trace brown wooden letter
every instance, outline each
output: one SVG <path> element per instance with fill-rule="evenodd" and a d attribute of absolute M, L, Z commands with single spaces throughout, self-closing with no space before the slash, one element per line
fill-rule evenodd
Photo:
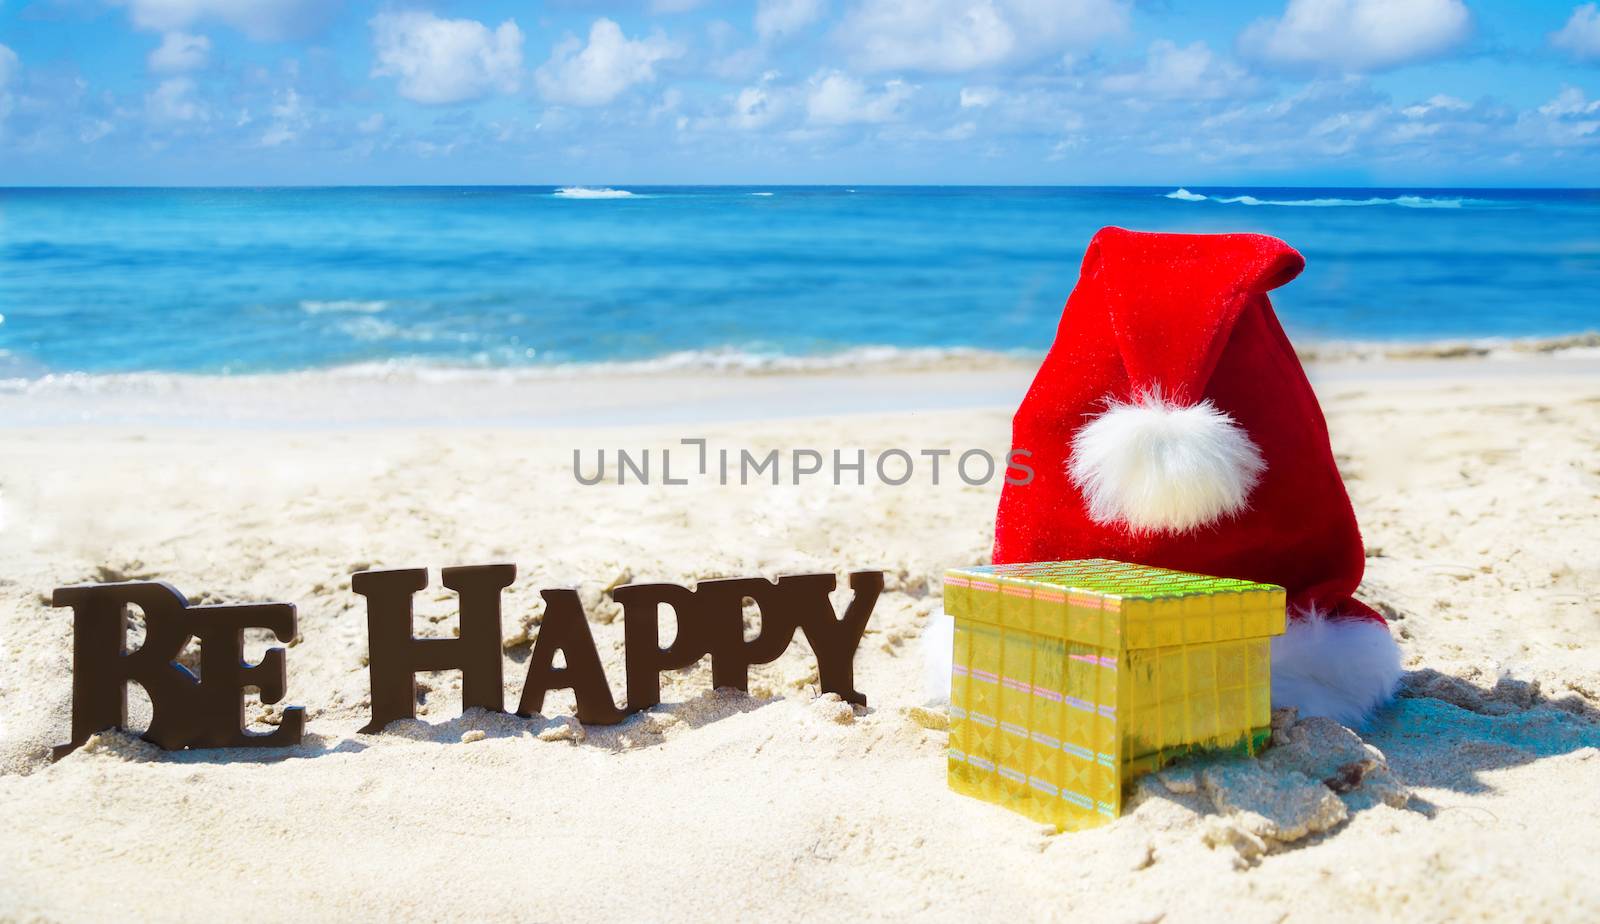
<path fill-rule="evenodd" d="M 352 575 L 352 591 L 367 598 L 372 720 L 360 730 L 375 733 L 394 720 L 415 717 L 415 672 L 457 669 L 462 671 L 462 706 L 504 711 L 500 623 L 500 592 L 515 579 L 515 564 L 506 563 L 447 568 L 441 572 L 444 585 L 456 591 L 459 599 L 459 636 L 448 639 L 418 639 L 413 636 L 413 595 L 428 585 L 426 569 L 366 571 Z"/>
<path fill-rule="evenodd" d="M 694 592 L 680 585 L 657 583 L 624 585 L 612 591 L 612 596 L 624 609 L 624 628 L 627 700 L 627 712 L 636 712 L 660 704 L 659 671 L 689 668 L 710 651 L 713 636 L 711 624 L 699 618 Z M 659 646 L 658 609 L 661 604 L 671 605 L 675 613 L 677 630 L 673 643 L 664 649 Z"/>
<path fill-rule="evenodd" d="M 285 707 L 278 728 L 265 734 L 245 731 L 245 687 L 256 687 L 264 705 L 280 702 L 286 694 L 285 648 L 275 647 L 268 650 L 256 666 L 243 662 L 243 635 L 246 628 L 270 629 L 279 640 L 287 642 L 296 635 L 296 609 L 292 603 L 270 603 L 250 605 L 190 607 L 191 625 L 201 644 L 201 695 L 203 714 L 201 736 L 190 745 L 208 747 L 280 747 L 300 744 L 305 719 L 303 707 Z"/>
<path fill-rule="evenodd" d="M 574 691 L 578 721 L 587 724 L 607 725 L 619 723 L 627 715 L 616 706 L 577 591 L 572 589 L 548 589 L 540 591 L 546 606 L 537 637 L 529 659 L 527 676 L 516 714 L 526 717 L 542 712 L 545 695 L 551 689 L 569 688 Z M 555 668 L 552 663 L 558 650 L 564 654 L 565 668 Z"/>
<path fill-rule="evenodd" d="M 696 617 L 710 622 L 713 635 L 711 646 L 713 686 L 748 691 L 748 666 L 772 662 L 781 657 L 790 644 L 798 625 L 793 582 L 798 578 L 782 577 L 777 583 L 761 578 L 719 579 L 699 582 L 695 590 L 695 596 L 702 615 Z M 743 601 L 746 597 L 754 601 L 760 613 L 760 630 L 755 639 L 745 640 L 743 629 Z"/>
<path fill-rule="evenodd" d="M 708 653 L 712 656 L 713 686 L 747 690 L 749 665 L 773 662 L 787 649 L 797 628 L 805 633 L 817 659 L 820 690 L 864 706 L 867 698 L 853 687 L 853 658 L 883 585 L 882 572 L 852 572 L 851 585 L 855 593 L 843 617 L 837 617 L 828 596 L 838 583 L 831 573 L 782 576 L 776 583 L 758 578 L 701 581 L 694 592 L 673 584 L 636 584 L 616 588 L 611 594 L 624 608 L 625 657 L 627 666 L 627 711 L 634 712 L 660 703 L 659 671 L 687 668 Z M 660 648 L 657 615 L 660 604 L 671 605 L 677 619 L 677 636 L 667 649 Z M 744 598 L 753 599 L 761 613 L 761 628 L 755 639 L 744 639 L 742 613 Z"/>
<path fill-rule="evenodd" d="M 152 703 L 152 717 L 144 738 L 166 749 L 182 749 L 195 734 L 200 720 L 192 699 L 199 679 L 176 661 L 189 636 L 182 614 L 188 603 L 181 593 L 166 583 L 128 582 L 58 588 L 52 595 L 53 607 L 71 606 L 74 619 L 72 728 L 70 742 L 55 749 L 56 757 L 69 753 L 98 731 L 127 726 L 127 683 L 136 681 L 144 688 Z M 137 605 L 144 614 L 145 640 L 136 651 L 127 652 L 128 604 Z"/>
<path fill-rule="evenodd" d="M 848 702 L 865 706 L 867 698 L 853 687 L 853 662 L 861 638 L 884 584 L 882 571 L 852 572 L 850 579 L 853 596 L 842 618 L 836 616 L 828 594 L 837 586 L 833 574 L 799 576 L 780 579 L 780 588 L 787 581 L 793 581 L 799 604 L 796 617 L 816 656 L 821 691 L 835 693 Z"/>
<path fill-rule="evenodd" d="M 243 687 L 256 686 L 266 704 L 280 702 L 286 689 L 284 649 L 270 648 L 258 666 L 242 664 L 242 635 L 245 628 L 266 628 L 285 641 L 295 634 L 295 612 L 291 604 L 190 607 L 181 593 L 163 582 L 126 582 L 59 588 L 53 593 L 53 606 L 71 606 L 74 614 L 73 701 L 71 741 L 54 749 L 55 757 L 64 756 L 97 731 L 127 726 L 127 683 L 139 683 L 152 701 L 152 719 L 143 737 L 163 748 L 246 746 L 290 746 L 300 743 L 304 710 L 294 707 L 284 710 L 281 727 L 269 734 L 255 735 L 243 731 Z M 135 652 L 127 651 L 128 605 L 138 606 L 144 615 L 145 640 Z M 201 679 L 176 661 L 191 636 L 201 639 Z"/>

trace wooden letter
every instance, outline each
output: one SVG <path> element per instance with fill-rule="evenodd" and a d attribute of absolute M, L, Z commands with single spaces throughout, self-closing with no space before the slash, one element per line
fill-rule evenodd
<path fill-rule="evenodd" d="M 540 592 L 547 605 L 529 661 L 527 677 L 517 711 L 517 715 L 528 716 L 542 712 L 545 695 L 549 689 L 571 688 L 575 693 L 577 718 L 581 723 L 602 725 L 617 724 L 626 714 L 616 706 L 577 591 L 570 589 L 547 589 Z M 565 668 L 554 668 L 553 662 L 557 650 L 564 654 Z"/>
<path fill-rule="evenodd" d="M 358 572 L 352 576 L 352 591 L 367 598 L 372 719 L 361 731 L 380 732 L 390 721 L 415 717 L 415 672 L 458 669 L 462 672 L 462 709 L 475 706 L 495 711 L 504 711 L 500 625 L 500 591 L 515 579 L 515 564 L 493 564 L 442 569 L 443 584 L 457 591 L 460 603 L 458 637 L 449 639 L 420 639 L 413 637 L 413 595 L 427 586 L 427 570 L 415 569 Z"/>
<path fill-rule="evenodd" d="M 660 703 L 659 671 L 689 667 L 706 654 L 712 655 L 713 686 L 747 690 L 749 665 L 773 662 L 787 649 L 797 628 L 804 631 L 817 657 L 820 690 L 864 706 L 866 697 L 853 687 L 853 658 L 883 585 L 882 572 L 857 572 L 850 575 L 854 596 L 842 618 L 836 616 L 828 597 L 837 584 L 834 574 L 783 575 L 776 583 L 758 578 L 701 581 L 695 592 L 672 584 L 636 584 L 616 588 L 611 595 L 623 606 L 629 713 L 649 708 Z M 657 608 L 664 603 L 672 606 L 677 620 L 677 637 L 667 649 L 659 647 Z M 761 630 L 755 639 L 743 638 L 743 599 L 752 599 L 761 611 Z"/>
<path fill-rule="evenodd" d="M 773 662 L 786 651 L 797 628 L 796 609 L 790 592 L 794 578 L 785 577 L 774 583 L 762 578 L 723 579 L 698 582 L 694 595 L 703 615 L 698 618 L 711 622 L 713 635 L 711 647 L 713 687 L 748 691 L 748 666 Z M 756 638 L 746 641 L 743 636 L 743 601 L 746 597 L 754 601 L 760 612 L 760 631 Z"/>
<path fill-rule="evenodd" d="M 190 607 L 183 595 L 165 582 L 127 582 L 60 588 L 53 593 L 54 606 L 71 606 L 74 612 L 73 701 L 71 741 L 54 749 L 56 758 L 72 751 L 97 731 L 127 726 L 127 683 L 136 681 L 144 688 L 152 703 L 152 717 L 144 738 L 167 750 L 189 747 L 279 747 L 299 744 L 303 727 L 303 709 L 286 708 L 278 730 L 257 736 L 243 731 L 243 687 L 257 686 L 265 704 L 278 703 L 286 692 L 284 648 L 270 648 L 259 665 L 242 664 L 242 636 L 245 628 L 266 628 L 285 641 L 295 634 L 295 612 L 292 604 L 225 605 Z M 135 652 L 127 652 L 128 604 L 138 606 L 144 615 L 145 640 Z M 191 636 L 200 639 L 201 679 L 176 661 Z"/>
<path fill-rule="evenodd" d="M 612 593 L 613 599 L 623 606 L 627 695 L 627 710 L 634 713 L 660 703 L 659 671 L 688 668 L 710 651 L 712 636 L 709 625 L 699 617 L 693 592 L 681 586 L 672 584 L 634 584 L 618 587 Z M 673 642 L 666 650 L 659 647 L 658 608 L 663 602 L 673 608 L 677 623 L 677 633 Z"/>
<path fill-rule="evenodd" d="M 806 575 L 780 580 L 780 587 L 787 580 L 804 581 L 807 594 L 799 599 L 798 621 L 817 658 L 820 691 L 835 693 L 848 702 L 865 706 L 867 698 L 853 687 L 853 662 L 856 651 L 883 585 L 882 571 L 851 573 L 850 582 L 854 594 L 843 617 L 837 619 L 828 595 L 837 584 L 833 575 Z"/>
<path fill-rule="evenodd" d="M 202 735 L 190 744 L 205 747 L 277 747 L 298 745 L 302 738 L 305 717 L 303 707 L 285 707 L 277 730 L 259 734 L 245 731 L 244 687 L 256 686 L 263 704 L 278 703 L 286 693 L 285 648 L 269 648 L 258 665 L 243 663 L 243 636 L 245 628 L 267 628 L 285 643 L 296 635 L 296 612 L 293 604 L 270 603 L 253 605 L 192 607 L 188 611 L 201 648 Z"/>

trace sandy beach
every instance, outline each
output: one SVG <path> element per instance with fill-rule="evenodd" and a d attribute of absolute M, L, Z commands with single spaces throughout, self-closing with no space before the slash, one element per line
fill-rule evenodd
<path fill-rule="evenodd" d="M 1026 362 L 866 372 L 346 379 L 330 376 L 53 382 L 0 391 L 0 801 L 0 919 L 15 920 L 173 919 L 216 914 L 259 920 L 841 919 L 1024 920 L 1575 920 L 1599 918 L 1600 663 L 1600 357 L 1571 355 L 1331 363 L 1311 368 L 1368 546 L 1363 598 L 1389 616 L 1408 669 L 1403 695 L 1359 736 L 1319 721 L 1283 724 L 1268 759 L 1174 771 L 1136 784 L 1132 811 L 1104 829 L 1064 835 L 946 789 L 942 713 L 926 710 L 920 633 L 939 607 L 942 569 L 987 561 L 1000 480 L 855 484 L 578 484 L 573 451 L 674 448 L 689 437 L 735 451 L 984 449 L 1000 457 L 1008 447 L 1010 412 L 1032 374 Z M 622 624 L 606 590 L 624 582 L 883 568 L 887 582 L 855 666 L 868 709 L 819 696 L 804 646 L 752 672 L 750 695 L 711 691 L 709 664 L 662 676 L 664 705 L 611 728 L 577 726 L 561 692 L 533 719 L 459 710 L 458 674 L 427 676 L 418 720 L 366 735 L 365 605 L 349 588 L 353 570 L 515 561 L 504 609 L 507 703 L 515 704 L 546 587 L 578 586 L 616 697 L 622 699 Z M 71 615 L 48 605 L 55 586 L 132 579 L 166 579 L 198 602 L 290 601 L 299 605 L 299 637 L 289 642 L 289 702 L 308 708 L 306 743 L 290 751 L 161 752 L 129 735 L 106 733 L 54 765 L 45 754 L 68 735 Z M 1366 746 L 1383 754 L 1368 782 L 1335 795 L 1316 770 Z M 449 634 L 455 606 L 436 574 L 419 601 L 418 633 Z"/>

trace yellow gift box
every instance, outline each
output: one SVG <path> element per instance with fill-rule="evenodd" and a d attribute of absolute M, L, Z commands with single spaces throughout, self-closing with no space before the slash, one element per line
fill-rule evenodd
<path fill-rule="evenodd" d="M 946 571 L 945 610 L 955 618 L 948 762 L 949 785 L 956 791 L 996 803 L 1066 831 L 1095 826 L 1121 814 L 1123 784 L 1197 749 L 1223 749 L 1253 755 L 1267 742 L 1270 722 L 1270 638 L 1285 630 L 1285 590 L 1277 586 L 1098 559 L 985 566 Z"/>

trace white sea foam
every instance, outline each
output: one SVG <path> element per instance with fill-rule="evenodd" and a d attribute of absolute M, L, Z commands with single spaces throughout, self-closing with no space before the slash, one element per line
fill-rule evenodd
<path fill-rule="evenodd" d="M 338 330 L 354 339 L 368 342 L 403 339 L 403 329 L 397 325 L 383 320 L 367 317 L 361 317 L 342 322 L 336 326 Z"/>
<path fill-rule="evenodd" d="M 307 314 L 340 313 L 373 314 L 384 311 L 389 305 L 388 301 L 378 300 L 301 300 L 299 304 L 300 309 Z"/>
<path fill-rule="evenodd" d="M 0 394 L 21 395 L 116 392 L 161 393 L 216 379 L 267 385 L 273 382 L 331 380 L 441 383 L 486 381 L 504 384 L 527 380 L 579 378 L 594 376 L 725 374 L 741 375 L 826 373 L 835 372 L 974 370 L 1032 367 L 1041 355 L 1030 351 L 1005 352 L 963 347 L 943 348 L 909 348 L 886 346 L 865 346 L 822 355 L 796 356 L 731 348 L 680 351 L 645 360 L 585 362 L 552 361 L 522 365 L 500 365 L 489 352 L 455 360 L 402 357 L 323 368 L 267 373 L 179 373 L 175 372 L 0 374 Z M 434 339 L 405 336 L 400 339 Z"/>
<path fill-rule="evenodd" d="M 1363 199 L 1321 198 L 1298 200 L 1263 200 L 1253 196 L 1245 195 L 1234 197 L 1217 197 L 1215 201 L 1226 204 L 1239 204 L 1251 206 L 1312 207 L 1365 207 L 1391 205 L 1412 208 L 1461 208 L 1465 200 L 1458 198 L 1432 198 L 1413 196 L 1401 196 L 1392 198 L 1374 197 Z"/>
<path fill-rule="evenodd" d="M 613 199 L 632 198 L 635 194 L 629 191 L 607 187 L 588 187 L 577 186 L 573 187 L 563 187 L 556 190 L 553 195 L 560 198 L 581 199 Z"/>
<path fill-rule="evenodd" d="M 645 360 L 597 362 L 551 361 L 503 366 L 504 357 L 488 353 L 452 360 L 407 357 L 280 373 L 48 373 L 36 367 L 0 369 L 0 395 L 132 393 L 160 395 L 221 378 L 273 389 L 287 382 L 360 381 L 441 383 L 482 381 L 503 384 L 546 379 L 578 379 L 593 376 L 725 374 L 729 375 L 816 374 L 862 372 L 996 370 L 1035 366 L 1041 355 L 1027 351 L 1004 352 L 965 347 L 931 348 L 864 346 L 828 354 L 797 356 L 732 348 L 681 351 Z M 1539 356 L 1586 361 L 1600 357 L 1600 331 L 1552 337 L 1425 341 L 1308 341 L 1297 350 L 1304 361 L 1327 362 L 1394 360 L 1513 359 Z M 439 335 L 410 333 L 399 339 L 433 340 Z"/>
<path fill-rule="evenodd" d="M 1037 359 L 1035 355 L 1026 351 L 1006 352 L 963 347 L 937 348 L 915 348 L 884 346 L 861 346 L 832 353 L 797 356 L 770 352 L 725 348 L 681 351 L 642 361 L 559 365 L 554 368 L 570 371 L 597 368 L 618 372 L 638 373 L 716 371 L 755 373 L 811 372 L 882 368 L 901 369 L 975 365 L 1006 364 L 1022 358 Z"/>
<path fill-rule="evenodd" d="M 767 191 L 760 191 L 758 192 L 753 192 L 749 193 L 750 196 L 761 197 L 770 197 L 774 195 L 774 193 Z"/>
<path fill-rule="evenodd" d="M 1302 207 L 1356 207 L 1393 206 L 1422 209 L 1457 209 L 1467 205 L 1483 204 L 1483 200 L 1474 200 L 1457 197 L 1430 197 L 1407 195 L 1392 197 L 1370 197 L 1362 199 L 1334 198 L 1329 197 L 1305 199 L 1263 199 L 1249 195 L 1222 197 L 1194 193 L 1184 188 L 1165 194 L 1165 198 L 1188 202 L 1210 201 L 1222 204 L 1233 204 L 1251 206 Z"/>
<path fill-rule="evenodd" d="M 474 343 L 481 340 L 481 334 L 462 331 L 452 331 L 422 324 L 405 326 L 369 316 L 361 316 L 340 321 L 336 326 L 339 331 L 356 340 L 374 342 L 429 343 L 437 342 L 458 343 Z"/>

